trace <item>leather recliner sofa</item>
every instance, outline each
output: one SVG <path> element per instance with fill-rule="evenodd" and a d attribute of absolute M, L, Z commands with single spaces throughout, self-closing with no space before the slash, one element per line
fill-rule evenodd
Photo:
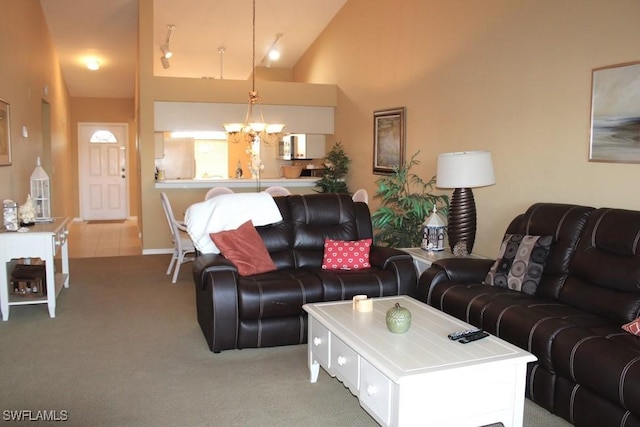
<path fill-rule="evenodd" d="M 411 256 L 399 250 L 372 245 L 370 252 L 370 268 L 355 270 L 323 270 L 324 238 L 351 241 L 372 238 L 372 222 L 367 204 L 353 201 L 348 194 L 320 193 L 307 195 L 292 195 L 274 198 L 283 218 L 281 222 L 256 228 L 277 268 L 276 271 L 248 276 L 239 276 L 236 267 L 221 254 L 201 254 L 196 257 L 193 273 L 195 283 L 197 318 L 210 349 L 214 352 L 230 349 L 300 344 L 307 342 L 307 316 L 301 306 L 306 303 L 351 299 L 355 295 L 374 297 L 403 294 L 415 296 L 417 284 L 417 273 Z"/>
<path fill-rule="evenodd" d="M 573 205 L 540 203 L 533 205 L 510 223 L 505 233 L 554 236 L 552 245 L 538 287 L 533 295 L 482 283 L 494 260 L 455 258 L 437 261 L 420 276 L 418 287 L 418 299 L 495 335 L 534 354 L 539 360 L 529 364 L 527 376 L 527 396 L 544 408 L 578 426 L 640 426 L 640 338 L 623 330 L 621 326 L 640 317 L 640 212 L 620 209 L 595 208 Z"/>

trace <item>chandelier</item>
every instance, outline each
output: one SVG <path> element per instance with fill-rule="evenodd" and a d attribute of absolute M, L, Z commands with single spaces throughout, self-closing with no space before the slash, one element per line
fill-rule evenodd
<path fill-rule="evenodd" d="M 278 140 L 282 131 L 286 125 L 282 124 L 267 124 L 264 119 L 261 107 L 259 94 L 255 89 L 255 19 L 256 15 L 255 8 L 255 0 L 253 0 L 253 16 L 252 31 L 253 35 L 252 56 L 252 89 L 249 93 L 248 107 L 244 123 L 226 123 L 223 125 L 230 141 L 234 143 L 244 142 L 251 143 L 258 139 L 268 145 L 275 144 Z M 253 121 L 253 112 L 254 106 L 257 106 L 260 118 L 259 122 Z"/>

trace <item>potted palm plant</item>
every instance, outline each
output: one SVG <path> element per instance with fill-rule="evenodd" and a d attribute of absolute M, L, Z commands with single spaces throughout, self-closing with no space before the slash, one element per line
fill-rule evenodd
<path fill-rule="evenodd" d="M 435 186 L 435 176 L 426 181 L 411 171 L 412 166 L 419 165 L 418 152 L 412 156 L 410 161 L 398 167 L 389 175 L 380 178 L 375 182 L 378 186 L 374 198 L 380 199 L 381 205 L 372 215 L 372 222 L 376 243 L 398 248 L 420 247 L 420 243 L 422 239 L 422 225 L 425 220 L 433 211 L 435 206 L 440 214 L 447 216 L 449 201 L 447 195 L 436 195 L 431 192 Z"/>

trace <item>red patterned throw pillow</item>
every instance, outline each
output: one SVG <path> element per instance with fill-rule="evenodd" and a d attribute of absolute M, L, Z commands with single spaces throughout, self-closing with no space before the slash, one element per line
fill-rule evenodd
<path fill-rule="evenodd" d="M 359 269 L 370 268 L 369 256 L 372 239 L 366 239 L 355 241 L 342 241 L 325 238 L 322 269 L 335 270 L 341 269 L 344 270 L 355 270 Z"/>
<path fill-rule="evenodd" d="M 638 318 L 634 320 L 633 321 L 623 325 L 622 329 L 634 335 L 640 336 L 640 318 Z"/>

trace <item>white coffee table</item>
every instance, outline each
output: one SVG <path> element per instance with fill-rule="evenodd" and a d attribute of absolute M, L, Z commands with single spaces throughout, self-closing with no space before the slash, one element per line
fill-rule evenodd
<path fill-rule="evenodd" d="M 467 344 L 461 344 L 446 338 L 449 333 L 472 328 L 472 326 L 407 296 L 374 298 L 372 312 L 356 312 L 351 301 L 306 304 L 302 307 L 309 313 L 309 364 L 311 383 L 317 382 L 320 366 L 339 380 L 359 399 L 361 405 L 379 423 L 386 426 L 478 426 L 500 422 L 507 426 L 522 426 L 526 375 L 526 364 L 536 360 L 535 356 L 496 337 L 492 336 Z M 386 329 L 385 314 L 397 302 L 412 312 L 412 326 L 406 334 L 393 334 Z"/>

